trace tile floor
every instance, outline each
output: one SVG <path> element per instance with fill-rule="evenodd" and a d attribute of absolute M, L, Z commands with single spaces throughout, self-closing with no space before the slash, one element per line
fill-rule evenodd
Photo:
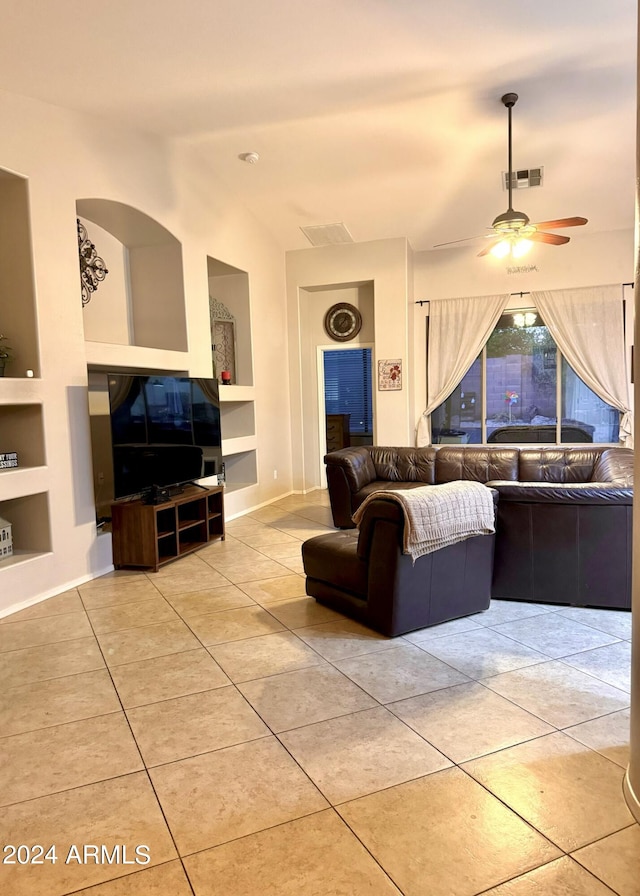
<path fill-rule="evenodd" d="M 640 895 L 640 832 L 622 798 L 622 779 L 628 759 L 630 619 L 629 613 L 495 601 L 487 612 L 389 640 L 306 598 L 299 544 L 331 525 L 326 492 L 286 499 L 228 524 L 227 538 L 153 574 L 119 571 L 6 618 L 0 623 L 0 827 L 2 844 L 55 846 L 57 859 L 22 850 L 21 863 L 0 865 L 0 892 L 5 896 L 54 896 L 79 892 L 96 896 L 247 896 L 259 893 L 290 896 L 406 894 L 412 896 Z"/>

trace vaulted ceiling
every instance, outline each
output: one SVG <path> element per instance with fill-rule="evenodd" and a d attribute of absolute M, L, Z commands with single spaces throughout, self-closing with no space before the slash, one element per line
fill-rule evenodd
<path fill-rule="evenodd" d="M 121 124 L 191 144 L 229 190 L 263 222 L 286 249 L 309 246 L 299 227 L 343 221 L 356 241 L 406 236 L 417 251 L 438 243 L 482 234 L 508 203 L 500 178 L 507 167 L 507 118 L 499 97 L 509 90 L 520 94 L 514 113 L 514 168 L 544 167 L 544 185 L 518 193 L 516 206 L 536 220 L 578 215 L 589 218 L 589 232 L 633 228 L 634 209 L 636 85 L 636 3 L 631 0 L 545 0 L 517 4 L 510 0 L 328 0 L 314 4 L 291 0 L 109 0 L 101 5 L 69 0 L 2 0 L 3 22 L 0 32 L 0 84 L 2 89 L 107 118 Z M 258 164 L 243 163 L 238 156 L 253 150 L 261 155 Z"/>

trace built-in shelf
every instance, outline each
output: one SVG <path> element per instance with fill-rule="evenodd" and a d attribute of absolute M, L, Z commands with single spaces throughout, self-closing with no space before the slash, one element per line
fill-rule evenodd
<path fill-rule="evenodd" d="M 107 372 L 119 370 L 165 370 L 183 374 L 188 368 L 189 364 L 189 355 L 185 352 L 160 349 L 114 343 L 103 343 L 91 341 L 85 341 L 85 350 L 87 366 L 91 370 Z"/>
<path fill-rule="evenodd" d="M 222 440 L 222 454 L 226 461 L 230 456 L 250 451 L 255 451 L 257 447 L 257 440 L 255 435 L 246 436 Z"/>
<path fill-rule="evenodd" d="M 29 377 L 18 378 L 14 377 L 5 376 L 0 378 L 0 406 L 14 404 L 40 403 L 42 400 L 42 380 Z"/>
<path fill-rule="evenodd" d="M 0 455 L 15 451 L 18 455 L 19 468 L 44 466 L 45 458 L 42 407 L 39 403 L 26 403 L 22 404 L 0 404 Z M 0 473 L 13 472 L 10 470 L 0 470 Z"/>
<path fill-rule="evenodd" d="M 25 559 L 32 555 L 36 556 L 51 551 L 51 535 L 49 521 L 48 492 L 43 492 L 25 495 L 24 494 L 11 498 L 0 500 L 0 516 L 12 524 L 12 536 L 14 557 Z"/>
<path fill-rule="evenodd" d="M 0 470 L 0 501 L 14 499 L 23 496 L 36 494 L 45 491 L 49 486 L 49 469 L 45 466 L 38 467 L 22 467 Z"/>
<path fill-rule="evenodd" d="M 219 388 L 220 403 L 239 402 L 250 402 L 254 401 L 255 395 L 255 387 L 243 385 L 226 385 Z"/>

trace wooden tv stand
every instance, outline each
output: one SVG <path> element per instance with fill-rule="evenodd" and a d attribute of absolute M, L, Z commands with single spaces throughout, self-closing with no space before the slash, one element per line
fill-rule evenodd
<path fill-rule="evenodd" d="M 205 488 L 186 486 L 183 492 L 160 504 L 144 504 L 141 499 L 119 501 L 111 504 L 113 561 L 115 568 L 138 567 L 157 570 L 162 566 L 198 549 L 215 539 L 225 539 L 224 513 L 224 490 L 222 485 Z"/>

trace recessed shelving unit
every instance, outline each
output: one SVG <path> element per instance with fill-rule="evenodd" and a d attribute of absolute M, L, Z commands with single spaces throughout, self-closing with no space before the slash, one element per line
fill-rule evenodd
<path fill-rule="evenodd" d="M 18 456 L 18 468 L 0 469 L 0 516 L 12 525 L 13 554 L 0 561 L 0 595 L 7 592 L 3 574 L 8 569 L 50 553 L 52 549 L 49 502 L 49 476 L 45 448 L 43 407 L 30 220 L 29 185 L 27 179 L 11 172 L 0 169 L 0 332 L 6 336 L 16 358 L 7 362 L 4 376 L 0 377 L 0 454 L 16 452 Z"/>
<path fill-rule="evenodd" d="M 224 262 L 208 257 L 209 293 L 212 300 L 223 305 L 233 318 L 235 329 L 235 362 L 236 382 L 230 385 L 220 385 L 220 394 L 222 449 L 225 466 L 227 491 L 233 491 L 257 484 L 257 469 L 255 413 L 255 392 L 253 382 L 253 370 L 249 278 L 247 273 Z"/>

